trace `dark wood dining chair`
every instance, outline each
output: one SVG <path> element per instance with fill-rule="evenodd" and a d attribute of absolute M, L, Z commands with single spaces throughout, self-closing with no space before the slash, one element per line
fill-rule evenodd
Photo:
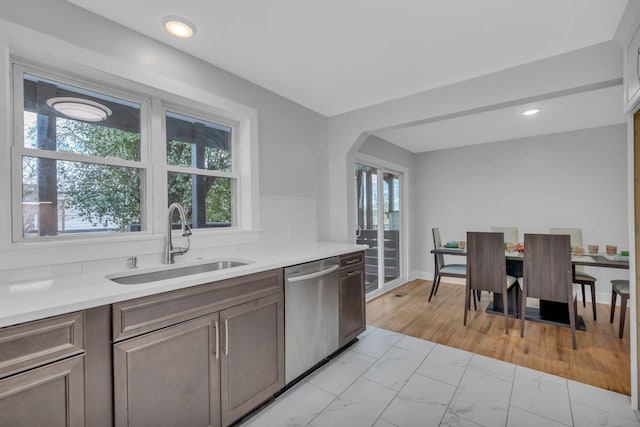
<path fill-rule="evenodd" d="M 627 303 L 629 298 L 629 280 L 621 280 L 617 279 L 615 280 L 611 280 L 612 286 L 612 296 L 610 314 L 610 323 L 613 323 L 615 312 L 616 303 L 617 295 L 620 295 L 621 299 L 620 315 L 619 324 L 619 331 L 618 335 L 620 339 L 623 337 L 626 314 Z"/>
<path fill-rule="evenodd" d="M 443 254 L 434 253 L 434 260 L 435 270 L 430 295 L 427 302 L 431 301 L 432 297 L 436 295 L 440 281 L 443 276 L 447 277 L 464 278 L 466 277 L 466 264 L 445 264 Z M 434 244 L 434 249 L 442 246 L 439 228 L 432 228 L 432 232 Z"/>
<path fill-rule="evenodd" d="M 573 289 L 570 235 L 536 234 L 524 234 L 523 283 L 521 306 L 521 337 L 524 337 L 526 301 L 527 297 L 538 298 L 542 300 L 566 303 L 568 307 L 573 349 L 577 349 L 576 334 L 576 294 Z"/>
<path fill-rule="evenodd" d="M 573 282 L 579 284 L 581 288 L 583 307 L 586 307 L 586 299 L 585 286 L 589 286 L 591 297 L 593 318 L 595 322 L 597 319 L 596 292 L 596 277 L 586 273 L 583 266 L 575 266 L 574 273 Z M 550 228 L 549 231 L 552 234 L 568 234 L 570 237 L 570 243 L 572 247 L 583 247 L 582 232 L 581 228 Z"/>
<path fill-rule="evenodd" d="M 506 274 L 506 263 L 504 249 L 504 238 L 503 233 L 483 232 L 467 232 L 467 254 L 465 303 L 464 322 L 466 327 L 468 313 L 472 296 L 474 291 L 486 291 L 503 294 L 503 309 L 505 320 L 505 333 L 508 333 L 508 288 L 516 282 L 516 278 Z"/>

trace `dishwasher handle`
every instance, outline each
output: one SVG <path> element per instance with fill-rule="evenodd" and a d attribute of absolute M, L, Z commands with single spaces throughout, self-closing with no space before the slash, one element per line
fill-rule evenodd
<path fill-rule="evenodd" d="M 328 274 L 335 271 L 339 269 L 339 265 L 335 265 L 320 271 L 307 274 L 298 276 L 291 277 L 287 278 L 287 282 L 292 283 L 320 277 Z"/>

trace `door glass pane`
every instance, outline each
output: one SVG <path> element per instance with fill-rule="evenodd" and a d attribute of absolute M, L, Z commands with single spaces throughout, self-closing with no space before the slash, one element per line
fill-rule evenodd
<path fill-rule="evenodd" d="M 384 222 L 384 283 L 389 282 L 400 277 L 400 193 L 400 181 L 399 176 L 386 172 L 383 175 Z"/>
<path fill-rule="evenodd" d="M 356 164 L 356 208 L 357 243 L 369 245 L 369 248 L 365 252 L 365 287 L 367 292 L 377 289 L 379 284 L 378 277 L 378 248 L 377 225 L 377 208 L 378 204 L 377 197 L 378 189 L 377 177 L 378 171 L 376 168 L 360 164 Z"/>

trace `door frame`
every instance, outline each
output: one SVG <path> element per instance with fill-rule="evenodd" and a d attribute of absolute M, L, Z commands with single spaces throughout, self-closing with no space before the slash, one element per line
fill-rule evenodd
<path fill-rule="evenodd" d="M 630 261 L 629 277 L 630 281 L 630 307 L 629 311 L 630 337 L 631 398 L 632 408 L 637 411 L 640 406 L 639 386 L 640 380 L 640 374 L 638 368 L 638 361 L 640 337 L 640 330 L 638 326 L 638 308 L 640 304 L 640 294 L 637 290 L 638 282 L 638 265 L 640 261 L 640 222 L 640 181 L 636 181 L 636 176 L 640 177 L 640 102 L 627 112 L 628 156 L 628 224 L 629 246 L 635 249 Z"/>
<path fill-rule="evenodd" d="M 409 211 L 409 175 L 410 173 L 408 168 L 364 153 L 356 152 L 353 157 L 353 170 L 355 171 L 357 163 L 363 164 L 380 169 L 384 171 L 396 174 L 400 177 L 400 244 L 399 248 L 400 260 L 400 272 L 399 277 L 377 289 L 366 294 L 366 300 L 368 301 L 386 292 L 403 284 L 408 280 L 410 248 L 408 239 Z M 351 185 L 349 192 L 351 196 L 349 202 L 353 208 L 353 212 L 357 212 L 356 201 L 357 197 L 355 185 Z M 380 262 L 380 254 L 378 254 L 379 258 L 378 267 L 378 275 L 380 278 L 380 270 L 384 268 L 384 262 Z M 351 241 L 356 242 L 355 229 L 351 236 Z"/>

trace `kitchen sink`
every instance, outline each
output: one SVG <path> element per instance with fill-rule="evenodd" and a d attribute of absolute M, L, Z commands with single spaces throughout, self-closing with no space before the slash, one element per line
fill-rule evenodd
<path fill-rule="evenodd" d="M 126 285 L 147 283 L 181 277 L 190 275 L 248 265 L 250 262 L 246 261 L 232 260 L 217 260 L 200 264 L 181 267 L 167 268 L 167 269 L 144 272 L 129 274 L 118 274 L 105 276 L 110 280 L 120 284 L 126 284 Z"/>

